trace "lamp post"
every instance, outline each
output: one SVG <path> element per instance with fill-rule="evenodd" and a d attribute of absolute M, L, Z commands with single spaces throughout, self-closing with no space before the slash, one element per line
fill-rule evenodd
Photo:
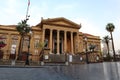
<path fill-rule="evenodd" d="M 89 64 L 88 57 L 88 53 L 87 50 L 88 52 L 87 47 L 87 40 L 88 40 L 86 36 L 84 36 L 85 45 L 85 49 L 86 57 L 86 63 Z"/>
<path fill-rule="evenodd" d="M 28 32 L 31 34 L 27 36 L 29 37 L 29 38 L 28 51 L 26 55 L 26 58 L 25 65 L 29 65 L 29 61 L 30 49 L 30 43 L 32 32 L 33 31 Z"/>

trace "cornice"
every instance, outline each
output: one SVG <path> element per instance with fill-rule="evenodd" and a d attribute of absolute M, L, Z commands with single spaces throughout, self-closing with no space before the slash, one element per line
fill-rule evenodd
<path fill-rule="evenodd" d="M 60 24 L 48 23 L 44 22 L 43 25 L 45 24 L 46 25 L 58 26 L 63 27 L 72 28 L 79 29 L 81 27 L 75 26 L 71 26 Z"/>

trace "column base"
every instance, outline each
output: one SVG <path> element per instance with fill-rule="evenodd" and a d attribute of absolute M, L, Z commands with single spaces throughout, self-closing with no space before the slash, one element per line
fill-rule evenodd
<path fill-rule="evenodd" d="M 69 65 L 69 62 L 65 62 L 65 65 Z"/>
<path fill-rule="evenodd" d="M 11 66 L 15 66 L 15 60 L 12 60 L 11 62 Z"/>
<path fill-rule="evenodd" d="M 49 54 L 54 54 L 51 52 L 49 52 Z"/>
<path fill-rule="evenodd" d="M 42 67 L 44 64 L 44 62 L 42 61 L 40 63 Z"/>
<path fill-rule="evenodd" d="M 57 53 L 57 55 L 60 55 L 60 53 Z"/>

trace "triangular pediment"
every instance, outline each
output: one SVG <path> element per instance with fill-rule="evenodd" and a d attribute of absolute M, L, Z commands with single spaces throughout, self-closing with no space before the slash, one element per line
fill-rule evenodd
<path fill-rule="evenodd" d="M 56 24 L 68 26 L 74 26 L 74 25 L 64 21 L 57 21 L 53 22 L 49 22 L 52 24 Z"/>
<path fill-rule="evenodd" d="M 70 27 L 79 29 L 81 26 L 80 25 L 73 22 L 65 18 L 61 17 L 59 18 L 53 18 L 43 19 L 41 22 L 42 24 L 53 25 L 59 26 Z"/>

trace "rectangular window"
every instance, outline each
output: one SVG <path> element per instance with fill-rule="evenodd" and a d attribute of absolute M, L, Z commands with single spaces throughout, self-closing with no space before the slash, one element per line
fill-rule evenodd
<path fill-rule="evenodd" d="M 12 45 L 17 45 L 18 41 L 18 36 L 16 35 L 12 35 Z"/>
<path fill-rule="evenodd" d="M 30 38 L 26 37 L 25 36 L 23 44 L 23 48 L 28 48 L 29 43 L 29 39 Z"/>
<path fill-rule="evenodd" d="M 40 46 L 40 38 L 41 40 L 40 35 L 34 35 L 34 48 L 39 48 Z"/>
<path fill-rule="evenodd" d="M 37 38 L 34 43 L 34 47 L 37 48 L 39 48 L 39 40 Z"/>

